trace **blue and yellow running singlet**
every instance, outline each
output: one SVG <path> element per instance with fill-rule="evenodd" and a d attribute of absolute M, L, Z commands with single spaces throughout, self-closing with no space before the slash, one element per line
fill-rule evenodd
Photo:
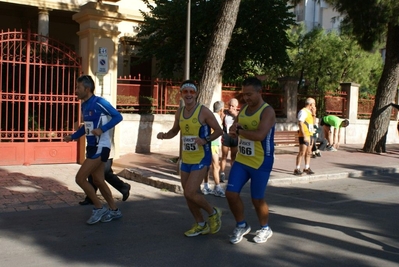
<path fill-rule="evenodd" d="M 274 136 L 275 126 L 273 125 L 269 132 L 266 136 L 262 141 L 255 141 L 247 139 L 239 135 L 238 150 L 236 161 L 253 168 L 257 169 L 261 169 L 265 162 L 265 157 L 274 157 Z M 261 118 L 263 112 L 269 105 L 265 102 L 256 112 L 250 115 L 247 114 L 247 106 L 244 107 L 240 112 L 238 116 L 238 123 L 246 130 L 254 130 L 258 129 Z"/>
<path fill-rule="evenodd" d="M 210 127 L 207 125 L 202 125 L 199 120 L 199 115 L 201 111 L 202 105 L 197 104 L 193 113 L 189 118 L 185 118 L 183 114 L 184 112 L 184 108 L 182 109 L 180 114 L 179 125 L 181 130 L 182 140 L 182 162 L 188 164 L 198 164 L 205 158 L 211 158 L 211 153 L 210 142 L 202 146 L 197 144 L 195 140 L 197 137 L 206 139 L 204 138 L 210 134 Z"/>

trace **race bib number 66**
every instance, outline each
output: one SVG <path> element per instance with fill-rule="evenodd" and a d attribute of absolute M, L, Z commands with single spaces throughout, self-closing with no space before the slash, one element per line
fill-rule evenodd
<path fill-rule="evenodd" d="M 241 139 L 240 137 L 238 147 L 238 152 L 243 155 L 248 156 L 254 156 L 255 154 L 254 142 L 250 140 L 246 139 Z"/>
<path fill-rule="evenodd" d="M 183 149 L 185 151 L 196 151 L 198 150 L 198 146 L 196 142 L 195 143 L 196 136 L 184 136 L 182 137 Z"/>

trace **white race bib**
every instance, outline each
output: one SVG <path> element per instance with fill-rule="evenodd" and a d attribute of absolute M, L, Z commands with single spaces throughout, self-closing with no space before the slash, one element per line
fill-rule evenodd
<path fill-rule="evenodd" d="M 243 155 L 248 156 L 255 156 L 255 152 L 254 141 L 248 140 L 249 139 L 244 139 L 240 138 L 239 140 L 238 147 L 238 152 Z"/>
<path fill-rule="evenodd" d="M 198 136 L 184 136 L 182 137 L 183 149 L 185 151 L 197 151 L 198 149 L 198 145 L 195 141 L 197 137 Z"/>
<path fill-rule="evenodd" d="M 85 132 L 87 136 L 93 136 L 92 132 L 94 129 L 94 122 L 90 121 L 86 121 L 84 122 Z"/>

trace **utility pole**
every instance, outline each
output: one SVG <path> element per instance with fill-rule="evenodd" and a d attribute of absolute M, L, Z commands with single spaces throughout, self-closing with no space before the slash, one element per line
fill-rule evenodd
<path fill-rule="evenodd" d="M 191 23 L 191 0 L 188 0 L 187 8 L 187 12 L 186 33 L 186 40 L 185 59 L 184 80 L 186 80 L 190 79 L 190 49 Z M 177 163 L 177 174 L 180 174 L 180 169 L 182 154 L 182 142 L 181 133 L 180 131 L 179 152 L 179 159 Z M 184 106 L 184 102 L 181 98 L 179 104 L 180 108 Z"/>

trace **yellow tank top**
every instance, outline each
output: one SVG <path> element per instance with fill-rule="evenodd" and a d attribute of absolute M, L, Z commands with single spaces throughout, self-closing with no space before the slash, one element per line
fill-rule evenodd
<path fill-rule="evenodd" d="M 187 118 L 184 117 L 184 107 L 180 114 L 179 124 L 181 132 L 182 138 L 182 162 L 188 164 L 199 164 L 207 155 L 207 157 L 211 156 L 210 143 L 205 144 L 204 146 L 196 144 L 195 141 L 196 137 L 203 138 L 206 136 L 210 135 L 210 127 L 207 125 L 202 125 L 199 120 L 199 116 L 201 109 L 202 105 L 198 104 L 195 110 L 191 116 Z"/>
<path fill-rule="evenodd" d="M 304 128 L 304 132 L 306 136 L 312 136 L 313 134 L 314 122 L 312 114 L 310 110 L 306 108 L 303 108 L 302 111 L 305 111 L 307 114 L 307 116 L 304 122 L 305 126 Z M 304 137 L 301 131 L 299 131 L 298 134 L 299 137 Z"/>
<path fill-rule="evenodd" d="M 259 169 L 263 164 L 266 157 L 274 157 L 274 126 L 273 126 L 264 140 L 259 141 L 255 141 L 247 139 L 239 135 L 238 152 L 236 157 L 236 161 L 256 169 Z M 249 115 L 246 114 L 247 106 L 244 107 L 240 112 L 238 116 L 238 123 L 243 126 L 244 130 L 253 130 L 258 129 L 262 114 L 263 110 L 269 106 L 269 104 L 265 103 L 253 114 Z"/>

